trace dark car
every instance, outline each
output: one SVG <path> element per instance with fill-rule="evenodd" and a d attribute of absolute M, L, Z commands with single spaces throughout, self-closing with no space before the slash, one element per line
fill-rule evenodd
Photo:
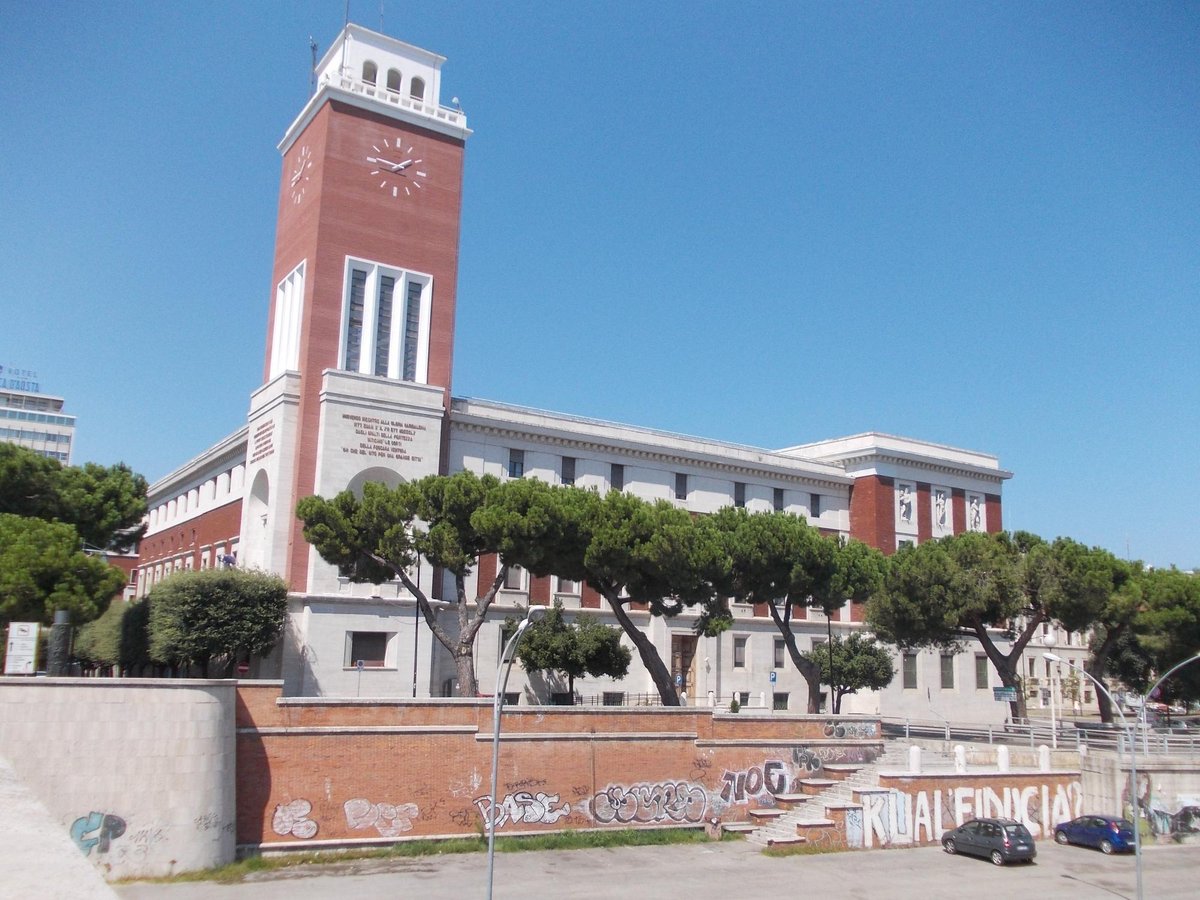
<path fill-rule="evenodd" d="M 1057 825 L 1055 829 L 1055 841 L 1060 844 L 1077 844 L 1099 848 L 1104 854 L 1110 854 L 1116 851 L 1133 851 L 1135 843 L 1134 826 L 1130 821 L 1119 817 L 1099 815 L 1084 815 L 1070 821 Z"/>
<path fill-rule="evenodd" d="M 997 866 L 1016 860 L 1032 862 L 1036 855 L 1036 849 L 1032 835 L 1024 825 L 1014 819 L 998 818 L 979 818 L 966 823 L 945 834 L 942 839 L 943 848 L 948 854 L 964 853 L 988 858 Z"/>

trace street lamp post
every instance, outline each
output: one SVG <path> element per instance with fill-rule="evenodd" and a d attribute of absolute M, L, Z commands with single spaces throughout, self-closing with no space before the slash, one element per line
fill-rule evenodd
<path fill-rule="evenodd" d="M 1131 793 L 1133 806 L 1136 891 L 1137 900 L 1143 900 L 1142 865 L 1142 854 L 1140 830 L 1140 801 L 1138 795 L 1138 785 L 1136 755 L 1136 737 L 1119 705 L 1102 682 L 1084 669 L 1050 652 L 1045 652 L 1044 658 L 1054 664 L 1063 664 L 1089 678 L 1103 694 L 1107 697 L 1120 718 L 1127 734 L 1130 747 Z"/>
<path fill-rule="evenodd" d="M 1050 711 L 1052 738 L 1052 749 L 1057 750 L 1057 723 L 1056 718 L 1055 673 L 1058 663 L 1052 663 L 1053 667 L 1048 669 L 1048 676 L 1050 683 Z M 1049 630 L 1042 638 L 1042 642 L 1045 647 L 1051 650 L 1056 646 L 1056 634 L 1054 630 Z"/>
<path fill-rule="evenodd" d="M 493 719 L 491 791 L 491 800 L 488 818 L 487 897 L 491 900 L 493 892 L 495 830 L 497 811 L 499 741 L 501 725 L 501 714 L 504 701 L 504 693 L 519 643 L 529 625 L 544 613 L 545 608 L 530 606 L 515 632 L 504 646 L 497 667 L 493 708 Z"/>
<path fill-rule="evenodd" d="M 1147 705 L 1147 701 L 1170 676 L 1180 669 L 1193 662 L 1200 660 L 1200 654 L 1197 654 L 1171 668 L 1154 683 L 1144 696 L 1139 714 L 1140 726 L 1143 735 L 1146 735 L 1147 726 L 1146 709 Z"/>

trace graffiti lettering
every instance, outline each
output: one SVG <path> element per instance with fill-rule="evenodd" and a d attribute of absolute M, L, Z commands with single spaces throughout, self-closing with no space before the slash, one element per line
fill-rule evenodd
<path fill-rule="evenodd" d="M 571 808 L 569 803 L 562 802 L 558 794 L 532 793 L 525 791 L 520 791 L 506 796 L 497 807 L 495 825 L 498 828 L 510 823 L 517 824 L 552 824 L 570 814 Z M 475 804 L 483 816 L 485 825 L 491 822 L 492 808 L 492 799 L 489 794 L 476 799 Z M 562 807 L 557 806 L 561 801 Z"/>
<path fill-rule="evenodd" d="M 538 787 L 543 786 L 547 783 L 546 779 L 528 778 L 516 782 L 506 783 L 505 788 L 510 792 L 525 788 Z"/>
<path fill-rule="evenodd" d="M 126 821 L 119 816 L 92 811 L 87 815 L 74 820 L 69 834 L 85 855 L 90 856 L 92 849 L 96 847 L 98 854 L 106 854 L 109 850 L 111 841 L 122 836 L 126 830 Z"/>
<path fill-rule="evenodd" d="M 767 760 L 762 767 L 754 766 L 740 772 L 725 771 L 722 778 L 725 784 L 719 795 L 720 799 L 726 803 L 746 803 L 752 798 L 758 797 L 765 792 L 772 797 L 786 792 L 790 781 L 788 769 L 781 760 Z"/>
<path fill-rule="evenodd" d="M 1082 791 L 1079 781 L 1065 785 L 1043 785 L 1020 787 L 1003 787 L 1000 792 L 988 787 L 963 786 L 911 794 L 894 789 L 865 790 L 860 793 L 863 822 L 858 832 L 861 836 L 864 847 L 937 842 L 945 832 L 974 817 L 992 816 L 1017 819 L 1036 836 L 1049 834 L 1051 822 L 1064 821 L 1079 815 L 1082 807 Z"/>
<path fill-rule="evenodd" d="M 275 810 L 272 821 L 272 827 L 276 834 L 283 836 L 292 835 L 298 838 L 307 839 L 314 837 L 318 831 L 318 825 L 314 820 L 307 818 L 313 807 L 308 800 L 298 799 L 285 804 L 278 804 Z"/>
<path fill-rule="evenodd" d="M 346 801 L 343 806 L 348 828 L 359 830 L 374 827 L 382 837 L 393 837 L 413 829 L 412 820 L 419 816 L 419 807 L 412 803 L 401 804 L 379 803 L 371 803 L 368 799 L 357 798 Z"/>
<path fill-rule="evenodd" d="M 594 796 L 591 803 L 591 814 L 596 821 L 606 824 L 616 821 L 622 824 L 661 822 L 665 821 L 698 823 L 703 819 L 707 804 L 707 796 L 702 785 L 689 782 L 666 782 L 653 784 L 640 784 L 629 787 L 612 786 Z"/>
<path fill-rule="evenodd" d="M 824 723 L 823 730 L 824 735 L 828 737 L 859 739 L 875 738 L 879 736 L 878 723 L 874 722 L 847 722 L 835 720 L 829 720 Z"/>

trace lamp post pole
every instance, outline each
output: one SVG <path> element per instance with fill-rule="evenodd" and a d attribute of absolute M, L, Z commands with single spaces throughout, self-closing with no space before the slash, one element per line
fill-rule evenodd
<path fill-rule="evenodd" d="M 1061 663 L 1079 672 L 1091 680 L 1102 693 L 1107 697 L 1120 718 L 1128 736 L 1130 746 L 1131 794 L 1133 803 L 1136 892 L 1137 900 L 1143 900 L 1142 863 L 1142 853 L 1140 831 L 1140 800 L 1138 796 L 1138 785 L 1136 755 L 1136 736 L 1131 729 L 1128 721 L 1110 692 L 1101 682 L 1085 669 L 1059 657 L 1055 653 L 1045 652 L 1043 657 L 1055 665 Z"/>
<path fill-rule="evenodd" d="M 488 817 L 487 892 L 487 900 L 492 900 L 493 891 L 495 834 L 497 811 L 499 740 L 501 725 L 501 715 L 504 699 L 504 693 L 519 643 L 529 625 L 544 613 L 544 607 L 535 608 L 530 606 L 515 632 L 504 646 L 497 667 L 493 708 L 492 764 L 491 783 L 491 799 Z"/>
<path fill-rule="evenodd" d="M 1055 690 L 1055 681 L 1054 676 L 1058 663 L 1053 663 L 1047 672 L 1050 683 L 1050 711 L 1052 738 L 1052 749 L 1057 750 L 1057 732 Z M 1056 631 L 1050 630 L 1042 638 L 1042 642 L 1045 647 L 1052 651 L 1056 644 Z"/>

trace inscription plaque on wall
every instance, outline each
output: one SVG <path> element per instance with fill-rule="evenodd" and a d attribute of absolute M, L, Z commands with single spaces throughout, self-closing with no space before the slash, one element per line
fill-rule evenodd
<path fill-rule="evenodd" d="M 268 457 L 274 453 L 274 443 L 273 443 L 275 424 L 273 419 L 259 424 L 256 428 L 252 437 L 252 443 L 250 463 L 252 465 Z"/>
<path fill-rule="evenodd" d="M 426 425 L 403 420 L 353 414 L 343 414 L 342 419 L 353 428 L 354 438 L 341 446 L 342 452 L 349 455 L 369 456 L 382 459 L 422 463 L 422 456 L 412 454 L 410 445 L 418 434 L 427 430 Z"/>

